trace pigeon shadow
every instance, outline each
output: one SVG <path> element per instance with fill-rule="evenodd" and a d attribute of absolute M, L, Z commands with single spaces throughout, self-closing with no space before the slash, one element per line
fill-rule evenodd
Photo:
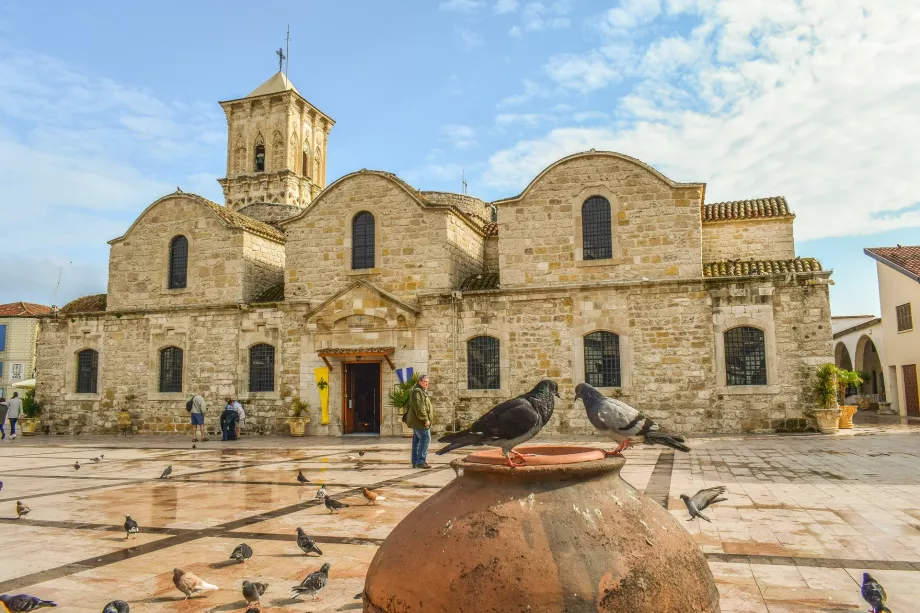
<path fill-rule="evenodd" d="M 147 604 L 153 604 L 175 602 L 180 601 L 185 599 L 184 595 L 176 597 L 170 596 L 163 596 L 153 597 L 137 601 L 137 602 Z"/>
<path fill-rule="evenodd" d="M 210 609 L 210 611 L 227 611 L 245 609 L 249 607 L 249 604 L 244 600 L 238 600 L 238 601 L 227 603 Z"/>
<path fill-rule="evenodd" d="M 222 569 L 231 566 L 236 566 L 242 564 L 236 560 L 232 559 L 229 559 L 224 561 L 213 563 L 209 565 L 209 568 L 214 569 Z"/>
<path fill-rule="evenodd" d="M 281 598 L 275 599 L 270 602 L 271 606 L 276 607 L 285 607 L 297 602 L 313 602 L 309 599 L 296 599 L 289 597 L 286 598 Z"/>
<path fill-rule="evenodd" d="M 358 610 L 363 610 L 363 604 L 353 603 L 349 603 L 337 609 L 337 611 Z"/>

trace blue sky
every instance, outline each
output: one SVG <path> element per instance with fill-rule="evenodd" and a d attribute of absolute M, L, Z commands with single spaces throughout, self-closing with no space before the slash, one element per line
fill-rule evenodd
<path fill-rule="evenodd" d="M 250 2 L 69 2 L 0 4 L 0 218 L 6 262 L 0 270 L 0 302 L 19 300 L 61 304 L 80 295 L 105 291 L 108 246 L 150 202 L 178 187 L 223 202 L 217 179 L 225 171 L 226 123 L 217 101 L 244 96 L 274 73 L 287 24 L 292 27 L 290 77 L 302 94 L 338 122 L 329 138 L 328 179 L 365 167 L 393 171 L 421 189 L 460 190 L 461 171 L 466 173 L 471 193 L 489 200 L 516 194 L 552 160 L 589 148 L 617 150 L 650 163 L 677 181 L 707 181 L 707 201 L 785 195 L 796 214 L 797 251 L 835 269 L 832 303 L 835 314 L 878 313 L 874 262 L 862 254 L 862 247 L 920 243 L 920 191 L 913 180 L 920 165 L 920 12 L 914 0 L 772 0 L 543 0 L 418 0 L 411 2 L 281 2 L 257 7 Z M 63 282 L 54 298 L 59 267 Z"/>

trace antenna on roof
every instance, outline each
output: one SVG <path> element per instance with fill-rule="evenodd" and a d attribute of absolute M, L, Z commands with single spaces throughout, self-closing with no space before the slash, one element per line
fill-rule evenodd
<path fill-rule="evenodd" d="M 468 184 L 465 178 L 465 169 L 463 169 L 462 172 L 462 194 L 466 195 L 467 194 Z"/>
<path fill-rule="evenodd" d="M 290 33 L 290 29 L 289 24 L 287 28 L 286 45 L 286 57 L 287 61 L 285 64 L 285 75 L 286 79 L 288 78 L 289 62 L 289 53 Z"/>

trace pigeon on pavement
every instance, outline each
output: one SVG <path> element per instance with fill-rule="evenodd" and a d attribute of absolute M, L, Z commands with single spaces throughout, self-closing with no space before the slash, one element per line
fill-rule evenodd
<path fill-rule="evenodd" d="M 331 565 L 328 563 L 324 563 L 319 571 L 311 573 L 304 579 L 302 583 L 292 588 L 292 600 L 303 594 L 309 594 L 313 596 L 313 600 L 316 600 L 319 593 L 328 583 L 328 572 Z"/>
<path fill-rule="evenodd" d="M 726 490 L 725 486 L 718 486 L 698 491 L 692 498 L 682 493 L 680 497 L 684 502 L 690 514 L 690 521 L 697 517 L 711 523 L 710 519 L 701 512 L 711 505 L 718 502 L 726 501 L 728 499 L 718 497 L 724 494 Z"/>
<path fill-rule="evenodd" d="M 436 452 L 439 456 L 453 450 L 472 445 L 499 446 L 508 466 L 515 466 L 512 456 L 524 464 L 525 460 L 523 455 L 516 452 L 512 448 L 529 440 L 538 434 L 551 418 L 554 410 L 554 396 L 559 397 L 557 384 L 553 380 L 543 379 L 531 391 L 497 405 L 477 420 L 470 428 L 441 437 L 438 442 L 450 443 Z"/>
<path fill-rule="evenodd" d="M 3 483 L 1 480 L 0 482 L 0 490 L 1 492 L 3 487 Z"/>
<path fill-rule="evenodd" d="M 170 464 L 163 472 L 159 478 L 162 479 L 168 479 L 172 472 L 172 467 Z"/>
<path fill-rule="evenodd" d="M 101 462 L 101 459 L 98 457 L 95 457 L 91 458 L 91 460 L 92 462 L 97 463 Z"/>
<path fill-rule="evenodd" d="M 325 484 L 321 484 L 320 488 L 317 491 L 315 495 L 315 499 L 324 499 L 326 495 L 326 488 Z"/>
<path fill-rule="evenodd" d="M 0 602 L 2 602 L 10 613 L 23 613 L 46 607 L 57 607 L 56 603 L 25 594 L 20 594 L 11 596 L 6 594 L 0 595 Z"/>
<path fill-rule="evenodd" d="M 303 485 L 309 484 L 309 480 L 303 475 L 302 470 L 298 470 L 297 480 Z"/>
<path fill-rule="evenodd" d="M 863 573 L 863 581 L 861 589 L 861 594 L 864 600 L 869 603 L 872 608 L 872 613 L 891 613 L 891 609 L 886 606 L 887 594 L 881 584 L 877 581 L 868 573 Z"/>
<path fill-rule="evenodd" d="M 236 547 L 231 554 L 230 559 L 234 559 L 241 563 L 252 557 L 253 553 L 252 549 L 247 543 L 242 543 Z"/>
<path fill-rule="evenodd" d="M 128 603 L 122 600 L 114 600 L 105 605 L 103 609 L 102 613 L 129 613 L 130 609 Z"/>
<path fill-rule="evenodd" d="M 360 450 L 358 453 L 359 457 L 363 457 L 364 456 L 366 452 L 364 450 Z"/>
<path fill-rule="evenodd" d="M 28 506 L 24 505 L 21 501 L 17 501 L 16 508 L 17 514 L 17 518 L 21 517 L 28 514 L 31 510 Z"/>
<path fill-rule="evenodd" d="M 186 595 L 185 599 L 189 599 L 194 592 L 210 590 L 219 590 L 217 586 L 207 583 L 192 573 L 175 567 L 173 579 L 174 584 L 178 590 Z"/>
<path fill-rule="evenodd" d="M 581 383 L 576 386 L 576 400 L 581 399 L 584 404 L 587 416 L 596 429 L 620 442 L 619 446 L 607 455 L 616 455 L 630 445 L 630 437 L 642 435 L 646 444 L 661 444 L 685 452 L 690 450 L 682 436 L 671 433 L 663 432 L 658 424 L 621 400 L 604 396 L 592 386 L 586 383 Z"/>
<path fill-rule="evenodd" d="M 197 449 L 197 445 L 194 443 L 193 442 L 192 449 Z"/>
<path fill-rule="evenodd" d="M 132 533 L 135 537 L 135 539 L 139 531 L 139 527 L 136 521 L 132 519 L 130 515 L 126 515 L 126 518 L 123 526 L 126 532 L 126 541 Z"/>
<path fill-rule="evenodd" d="M 368 500 L 368 504 L 375 504 L 379 500 L 385 500 L 386 498 L 372 491 L 365 487 L 363 489 L 363 493 L 364 497 Z"/>
<path fill-rule="evenodd" d="M 265 592 L 267 590 L 268 584 L 244 580 L 242 583 L 242 593 L 249 606 L 253 603 L 260 604 L 260 598 Z"/>
<path fill-rule="evenodd" d="M 80 468 L 79 460 L 78 462 L 77 460 L 73 466 L 74 469 L 78 471 Z"/>
<path fill-rule="evenodd" d="M 260 613 L 260 609 L 256 607 L 248 607 L 244 613 Z"/>
<path fill-rule="evenodd" d="M 310 537 L 304 532 L 302 528 L 298 527 L 297 530 L 297 543 L 300 549 L 303 551 L 304 555 L 314 552 L 319 555 L 323 555 L 322 551 L 317 546 L 311 537 Z"/>
<path fill-rule="evenodd" d="M 349 506 L 349 505 L 336 500 L 327 495 L 326 495 L 324 499 L 324 503 L 326 508 L 330 510 L 330 512 L 336 512 L 336 511 Z"/>

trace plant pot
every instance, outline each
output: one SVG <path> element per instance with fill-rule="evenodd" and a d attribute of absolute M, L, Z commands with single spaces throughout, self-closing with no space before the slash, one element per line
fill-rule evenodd
<path fill-rule="evenodd" d="M 853 405 L 844 405 L 840 407 L 839 426 L 840 429 L 852 429 L 854 426 L 853 421 L 853 417 L 857 411 L 858 407 Z"/>
<path fill-rule="evenodd" d="M 21 433 L 26 436 L 34 435 L 41 424 L 41 418 L 26 418 L 24 417 L 19 419 L 17 423 L 20 427 Z"/>
<path fill-rule="evenodd" d="M 818 430 L 823 434 L 834 434 L 839 430 L 840 424 L 840 419 L 841 411 L 839 407 L 834 407 L 827 409 L 815 409 L 804 411 L 805 415 L 815 420 Z"/>
<path fill-rule="evenodd" d="M 308 422 L 309 424 L 309 418 L 304 416 L 292 416 L 284 418 L 289 426 L 290 430 L 291 436 L 305 436 L 305 427 Z"/>
<path fill-rule="evenodd" d="M 363 596 L 365 613 L 428 613 L 437 611 L 550 613 L 592 611 L 602 613 L 719 612 L 719 594 L 705 558 L 693 538 L 670 513 L 622 480 L 618 474 L 626 461 L 620 457 L 607 457 L 602 450 L 584 447 L 528 446 L 516 448 L 523 453 L 536 453 L 523 468 L 511 468 L 482 461 L 502 462 L 499 450 L 480 451 L 450 463 L 460 476 L 412 511 L 391 532 L 377 552 L 367 572 Z"/>

